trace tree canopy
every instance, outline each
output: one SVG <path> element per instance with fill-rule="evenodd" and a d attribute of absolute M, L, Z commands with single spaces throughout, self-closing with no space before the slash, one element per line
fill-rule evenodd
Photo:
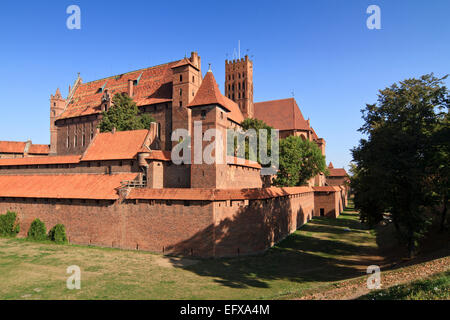
<path fill-rule="evenodd" d="M 316 143 L 312 141 L 302 139 L 301 137 L 294 136 L 290 136 L 280 140 L 279 153 L 279 170 L 274 180 L 274 184 L 278 186 L 298 186 L 307 184 L 308 180 L 320 173 L 327 174 L 327 168 L 325 158 Z"/>
<path fill-rule="evenodd" d="M 101 132 L 111 132 L 115 127 L 117 131 L 125 131 L 132 130 L 149 129 L 150 123 L 154 121 L 154 118 L 148 114 L 140 114 L 137 106 L 133 99 L 125 93 L 119 93 L 113 96 L 113 106 L 106 111 L 102 113 L 102 120 L 98 126 Z"/>
<path fill-rule="evenodd" d="M 360 210 L 360 220 L 374 224 L 382 220 L 384 213 L 389 213 L 395 225 L 398 235 L 406 242 L 410 255 L 413 255 L 419 241 L 427 231 L 431 221 L 430 211 L 433 206 L 442 206 L 446 209 L 442 213 L 445 218 L 449 192 L 448 175 L 449 171 L 449 141 L 448 116 L 449 92 L 443 84 L 445 78 L 436 78 L 432 73 L 417 79 L 408 79 L 379 91 L 378 104 L 369 104 L 362 110 L 364 125 L 358 130 L 367 136 L 352 150 L 353 160 L 356 164 L 351 181 L 351 185 L 355 196 L 355 207 Z"/>

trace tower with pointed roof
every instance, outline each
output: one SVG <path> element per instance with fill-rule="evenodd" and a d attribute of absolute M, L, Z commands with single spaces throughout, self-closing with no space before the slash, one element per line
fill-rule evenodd
<path fill-rule="evenodd" d="M 238 104 L 241 111 L 245 118 L 254 118 L 253 91 L 253 63 L 246 54 L 245 58 L 230 61 L 226 60 L 225 63 L 225 96 L 234 101 Z"/>
<path fill-rule="evenodd" d="M 57 133 L 58 131 L 55 122 L 56 118 L 61 115 L 64 110 L 66 104 L 66 100 L 62 98 L 61 92 L 58 87 L 55 94 L 50 96 L 50 154 L 57 154 Z"/>
<path fill-rule="evenodd" d="M 210 68 L 205 76 L 195 98 L 188 106 L 191 111 L 192 126 L 191 153 L 191 188 L 221 188 L 227 183 L 226 174 L 227 166 L 226 161 L 227 151 L 227 140 L 228 116 L 234 107 L 236 108 L 235 103 L 222 95 Z M 203 159 L 203 151 L 213 146 L 211 154 L 215 157 L 215 163 L 207 163 L 207 159 Z M 210 139 L 206 137 L 204 133 L 210 129 L 215 129 L 216 135 Z M 221 135 L 221 139 L 217 138 L 217 134 Z M 200 137 L 201 143 L 197 144 Z"/>

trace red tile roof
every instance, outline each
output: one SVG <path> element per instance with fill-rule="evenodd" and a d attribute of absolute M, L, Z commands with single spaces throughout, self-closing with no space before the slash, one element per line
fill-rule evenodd
<path fill-rule="evenodd" d="M 330 168 L 328 169 L 329 173 L 328 176 L 337 177 L 347 177 L 348 175 L 345 169 L 341 168 Z"/>
<path fill-rule="evenodd" d="M 187 65 L 191 65 L 193 67 L 198 70 L 197 66 L 195 66 L 188 58 L 184 58 L 179 61 L 179 62 L 172 66 L 172 69 L 175 68 Z"/>
<path fill-rule="evenodd" d="M 100 133 L 96 135 L 83 155 L 81 161 L 113 160 L 128 159 L 133 159 L 141 149 L 149 131 L 150 130 L 135 130 L 131 131 L 119 131 L 114 133 L 110 132 Z"/>
<path fill-rule="evenodd" d="M 29 149 L 28 152 L 30 154 L 49 154 L 50 150 L 50 146 L 48 145 L 46 145 L 32 144 Z"/>
<path fill-rule="evenodd" d="M 193 100 L 188 106 L 190 108 L 198 106 L 209 105 L 216 104 L 221 106 L 230 112 L 227 114 L 228 118 L 232 120 L 237 123 L 241 123 L 244 119 L 243 115 L 238 106 L 235 102 L 221 94 L 216 81 L 211 71 L 208 71 L 204 78 L 200 87 L 196 95 Z"/>
<path fill-rule="evenodd" d="M 263 121 L 270 126 L 280 130 L 295 130 L 293 129 L 309 131 L 311 129 L 307 122 L 304 118 L 294 98 L 259 102 L 254 104 L 255 114 L 255 118 Z"/>
<path fill-rule="evenodd" d="M 312 187 L 315 192 L 336 192 L 342 190 L 337 186 L 316 186 Z"/>
<path fill-rule="evenodd" d="M 261 165 L 257 162 L 232 156 L 227 156 L 227 164 L 232 164 L 238 166 L 250 167 L 254 168 L 261 169 Z"/>
<path fill-rule="evenodd" d="M 152 160 L 167 161 L 171 161 L 171 152 L 169 151 L 154 150 L 150 151 L 150 157 L 149 155 L 146 159 Z"/>
<path fill-rule="evenodd" d="M 116 188 L 120 187 L 122 181 L 133 180 L 137 177 L 137 173 L 130 173 L 128 174 L 114 174 L 110 175 L 94 174 L 74 174 L 52 175 L 0 175 L 0 197 L 31 198 L 71 199 L 98 199 L 113 200 L 118 199 Z"/>
<path fill-rule="evenodd" d="M 66 156 L 54 156 L 30 157 L 11 159 L 0 159 L 0 166 L 12 166 L 33 165 L 59 164 L 75 164 L 80 162 L 80 155 L 68 155 Z"/>
<path fill-rule="evenodd" d="M 138 199 L 161 200 L 204 200 L 208 201 L 221 200 L 234 200 L 257 199 L 265 199 L 283 196 L 305 193 L 314 191 L 309 187 L 287 187 L 283 188 L 272 187 L 268 188 L 238 189 L 221 189 L 199 188 L 165 188 L 161 189 L 141 188 L 132 189 L 126 199 Z"/>
<path fill-rule="evenodd" d="M 140 106 L 172 101 L 172 81 L 173 74 L 172 67 L 181 61 L 175 61 L 169 63 L 134 71 L 119 75 L 81 84 L 76 87 L 72 97 L 72 102 L 68 104 L 65 110 L 58 118 L 61 119 L 74 117 L 92 114 L 101 113 L 101 99 L 104 93 L 99 91 L 100 88 L 108 89 L 112 96 L 118 93 L 128 92 L 128 80 L 140 80 L 133 90 L 133 98 L 137 105 Z"/>
<path fill-rule="evenodd" d="M 24 153 L 25 145 L 26 147 L 26 142 L 6 141 L 0 141 L 0 153 Z"/>

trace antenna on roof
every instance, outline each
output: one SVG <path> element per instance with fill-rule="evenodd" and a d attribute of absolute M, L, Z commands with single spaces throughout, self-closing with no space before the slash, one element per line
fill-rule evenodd
<path fill-rule="evenodd" d="M 292 97 L 295 97 L 295 93 L 293 88 L 291 92 Z"/>

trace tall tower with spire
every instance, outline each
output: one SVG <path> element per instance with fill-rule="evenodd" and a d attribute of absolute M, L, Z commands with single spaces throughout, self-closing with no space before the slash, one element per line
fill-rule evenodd
<path fill-rule="evenodd" d="M 55 121 L 61 114 L 64 110 L 66 104 L 66 100 L 62 98 L 60 91 L 58 87 L 55 94 L 50 96 L 50 154 L 57 154 L 57 128 L 55 124 Z"/>
<path fill-rule="evenodd" d="M 238 104 L 241 111 L 245 118 L 254 118 L 253 91 L 253 63 L 246 54 L 246 57 L 231 61 L 225 60 L 225 96 L 234 101 Z"/>

